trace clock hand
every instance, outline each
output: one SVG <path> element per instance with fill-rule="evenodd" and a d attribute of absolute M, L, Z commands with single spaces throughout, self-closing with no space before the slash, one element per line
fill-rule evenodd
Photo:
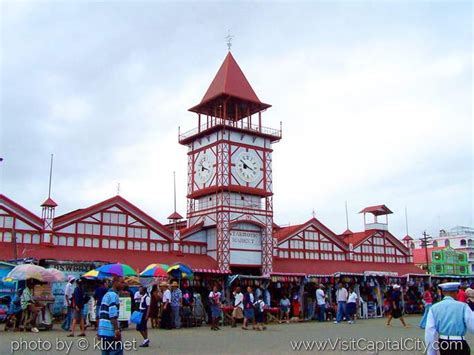
<path fill-rule="evenodd" d="M 206 171 L 205 170 L 209 171 L 209 169 L 208 169 L 203 166 L 202 167 L 202 171 Z"/>
<path fill-rule="evenodd" d="M 250 166 L 245 163 L 244 162 L 244 167 L 249 169 L 254 172 L 256 171 L 250 167 Z"/>

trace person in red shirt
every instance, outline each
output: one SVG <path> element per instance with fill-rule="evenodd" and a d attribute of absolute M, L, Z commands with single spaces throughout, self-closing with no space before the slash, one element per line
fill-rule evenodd
<path fill-rule="evenodd" d="M 462 287 L 461 285 L 457 294 L 457 300 L 460 302 L 466 303 L 467 299 L 466 293 L 465 290 L 466 288 L 463 284 Z"/>

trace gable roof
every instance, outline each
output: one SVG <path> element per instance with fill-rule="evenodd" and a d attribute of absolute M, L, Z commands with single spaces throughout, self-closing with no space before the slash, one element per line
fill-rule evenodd
<path fill-rule="evenodd" d="M 354 248 L 360 245 L 366 240 L 372 236 L 377 233 L 383 233 L 384 237 L 387 238 L 406 254 L 410 253 L 409 252 L 409 248 L 402 243 L 399 239 L 394 236 L 388 231 L 383 231 L 372 229 L 373 230 L 368 230 L 361 232 L 357 232 L 350 235 L 343 236 L 343 239 L 346 244 L 352 244 Z"/>
<path fill-rule="evenodd" d="M 365 208 L 358 213 L 370 213 L 377 216 L 380 215 L 392 214 L 393 213 L 387 206 L 383 205 L 377 205 L 373 206 L 370 206 Z"/>
<path fill-rule="evenodd" d="M 42 205 L 40 206 L 43 207 L 56 207 L 58 206 L 56 202 L 49 197 L 48 198 L 48 199 L 44 201 Z"/>
<path fill-rule="evenodd" d="M 127 212 L 131 214 L 152 228 L 160 232 L 161 234 L 170 239 L 172 238 L 172 231 L 125 199 L 118 195 L 111 198 L 86 208 L 77 210 L 60 216 L 56 217 L 54 221 L 55 225 L 55 229 L 60 228 L 68 224 L 73 223 L 103 210 L 114 206 L 118 206 L 122 208 Z"/>
<path fill-rule="evenodd" d="M 312 226 L 318 230 L 324 233 L 324 235 L 328 237 L 341 247 L 347 251 L 347 245 L 333 232 L 327 227 L 314 217 L 309 220 L 303 224 L 295 225 L 291 226 L 283 227 L 274 233 L 274 236 L 280 244 L 289 239 L 293 236 L 304 230 L 310 226 Z"/>
<path fill-rule="evenodd" d="M 413 238 L 407 234 L 402 240 L 405 241 L 409 241 L 413 240 Z"/>
<path fill-rule="evenodd" d="M 184 228 L 180 230 L 180 238 L 183 239 L 184 239 L 203 229 L 204 225 L 204 222 L 201 222 L 197 224 L 189 227 Z"/>
<path fill-rule="evenodd" d="M 43 220 L 38 216 L 9 198 L 2 194 L 0 194 L 0 203 L 3 203 L 10 213 L 12 213 L 16 215 L 25 221 L 28 222 L 39 229 L 43 229 Z"/>

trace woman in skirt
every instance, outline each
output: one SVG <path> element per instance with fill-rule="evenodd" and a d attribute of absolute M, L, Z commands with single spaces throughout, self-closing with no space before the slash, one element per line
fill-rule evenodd
<path fill-rule="evenodd" d="M 433 300 L 429 285 L 425 285 L 424 288 L 423 298 L 424 308 L 424 313 L 419 325 L 421 329 L 425 329 L 426 324 L 428 316 L 428 313 L 432 305 L 433 301 Z"/>

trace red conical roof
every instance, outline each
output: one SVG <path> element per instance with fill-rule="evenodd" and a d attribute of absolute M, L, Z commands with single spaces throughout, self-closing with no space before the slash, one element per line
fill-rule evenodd
<path fill-rule="evenodd" d="M 57 207 L 57 204 L 50 198 L 49 197 L 46 201 L 45 200 L 41 206 L 42 207 Z"/>
<path fill-rule="evenodd" d="M 230 52 L 227 55 L 200 103 L 189 110 L 198 113 L 214 115 L 215 108 L 223 104 L 224 100 L 228 105 L 227 119 L 239 119 L 248 114 L 252 114 L 272 106 L 260 101 L 241 69 Z M 236 114 L 234 105 L 239 105 Z M 229 100 L 230 97 L 234 100 Z"/>
<path fill-rule="evenodd" d="M 168 217 L 169 220 L 179 220 L 183 218 L 180 214 L 175 211 L 176 212 L 174 212 L 169 216 Z"/>
<path fill-rule="evenodd" d="M 247 79 L 230 52 L 227 55 L 221 66 L 203 98 L 201 104 L 210 100 L 221 94 L 225 94 L 257 103 L 261 103 Z"/>

